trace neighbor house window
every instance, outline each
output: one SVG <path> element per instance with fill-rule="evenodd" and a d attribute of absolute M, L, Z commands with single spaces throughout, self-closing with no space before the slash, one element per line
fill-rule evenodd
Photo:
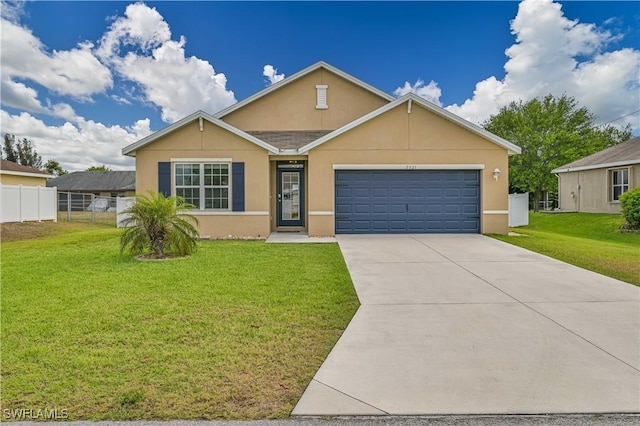
<path fill-rule="evenodd" d="M 620 169 L 610 170 L 610 178 L 611 198 L 610 196 L 611 201 L 618 201 L 621 195 L 629 190 L 629 168 Z"/>
<path fill-rule="evenodd" d="M 175 165 L 175 187 L 176 195 L 184 198 L 186 202 L 195 205 L 197 209 L 203 210 L 208 209 L 218 209 L 225 210 L 229 209 L 229 164 L 223 163 L 179 163 Z"/>

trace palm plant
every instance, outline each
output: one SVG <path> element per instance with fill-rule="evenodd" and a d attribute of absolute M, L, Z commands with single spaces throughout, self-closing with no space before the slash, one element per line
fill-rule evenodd
<path fill-rule="evenodd" d="M 189 255 L 196 250 L 196 242 L 199 237 L 198 232 L 194 225 L 198 224 L 197 218 L 184 212 L 196 207 L 186 202 L 182 197 L 166 197 L 161 193 L 150 191 L 146 196 L 138 195 L 135 204 L 123 212 L 127 217 L 121 222 L 126 228 L 121 236 L 120 243 L 121 253 L 127 250 L 132 254 L 140 254 L 149 250 L 153 253 L 155 258 L 163 258 L 169 255 Z"/>

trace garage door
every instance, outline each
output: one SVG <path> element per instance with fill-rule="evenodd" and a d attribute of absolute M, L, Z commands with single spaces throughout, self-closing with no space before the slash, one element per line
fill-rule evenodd
<path fill-rule="evenodd" d="M 335 177 L 335 201 L 336 233 L 480 233 L 480 176 L 477 170 L 337 170 Z"/>

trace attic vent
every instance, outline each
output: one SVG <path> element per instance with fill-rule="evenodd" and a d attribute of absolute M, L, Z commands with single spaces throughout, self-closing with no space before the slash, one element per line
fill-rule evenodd
<path fill-rule="evenodd" d="M 328 108 L 327 101 L 327 91 L 328 85 L 316 85 L 317 93 L 317 102 L 316 109 L 326 109 Z"/>

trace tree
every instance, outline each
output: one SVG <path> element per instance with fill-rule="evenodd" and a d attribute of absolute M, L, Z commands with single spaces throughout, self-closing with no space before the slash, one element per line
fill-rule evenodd
<path fill-rule="evenodd" d="M 101 166 L 92 166 L 86 169 L 86 171 L 95 172 L 103 172 L 112 171 L 112 170 L 104 165 L 99 165 Z"/>
<path fill-rule="evenodd" d="M 50 174 L 57 176 L 61 176 L 69 173 L 68 172 L 68 171 L 62 168 L 59 162 L 53 159 L 51 159 L 46 162 L 44 166 L 44 170 Z"/>
<path fill-rule="evenodd" d="M 21 141 L 16 142 L 15 135 L 5 134 L 4 139 L 4 144 L 3 148 L 5 159 L 22 165 L 32 167 L 38 169 L 42 169 L 42 160 L 35 150 L 31 141 L 24 137 Z"/>
<path fill-rule="evenodd" d="M 153 258 L 164 258 L 170 255 L 182 256 L 192 254 L 196 249 L 196 240 L 200 237 L 194 225 L 198 224 L 197 218 L 184 212 L 195 207 L 191 204 L 187 203 L 180 197 L 166 197 L 161 193 L 149 191 L 146 196 L 137 196 L 135 204 L 123 212 L 128 216 L 121 223 L 126 228 L 121 236 L 120 243 L 121 252 L 128 251 L 132 254 L 139 254 L 149 250 L 153 253 Z"/>
<path fill-rule="evenodd" d="M 3 150 L 3 157 L 7 160 L 18 164 L 18 157 L 16 152 L 14 148 L 15 139 L 15 135 L 5 134 L 4 137 L 4 142 L 2 152 Z"/>
<path fill-rule="evenodd" d="M 564 95 L 558 98 L 550 94 L 543 98 L 538 98 L 525 102 L 513 102 L 488 119 L 483 125 L 485 129 L 521 147 L 523 153 L 510 157 L 510 190 L 516 192 L 530 192 L 533 196 L 533 208 L 537 212 L 544 191 L 557 192 L 557 178 L 551 173 L 553 169 L 629 139 L 631 135 L 630 125 L 621 130 L 613 126 L 598 126 L 594 125 L 595 117 L 586 107 L 579 107 L 575 98 Z"/>

